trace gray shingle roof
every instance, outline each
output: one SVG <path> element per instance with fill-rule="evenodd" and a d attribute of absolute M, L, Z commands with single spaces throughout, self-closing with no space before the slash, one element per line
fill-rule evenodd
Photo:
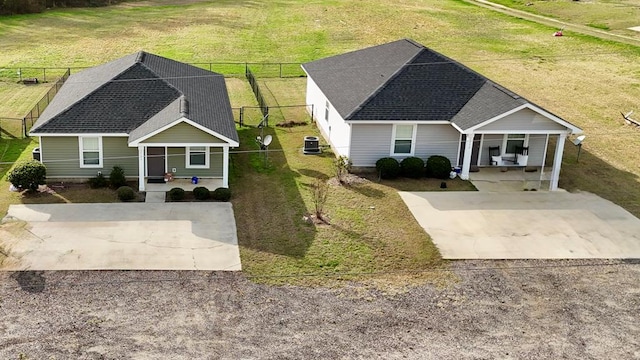
<path fill-rule="evenodd" d="M 162 57 L 144 52 L 139 52 L 93 68 L 88 69 L 73 75 L 68 79 L 34 125 L 31 134 L 64 133 L 130 133 L 130 140 L 135 140 L 184 116 L 198 124 L 237 142 L 238 138 L 224 78 L 222 75 Z M 187 114 L 180 104 L 189 103 Z"/>
<path fill-rule="evenodd" d="M 459 63 L 408 39 L 402 39 L 397 41 L 311 62 L 303 65 L 304 69 L 327 97 L 331 103 L 345 120 L 357 121 L 450 121 L 464 130 L 529 102 Z"/>

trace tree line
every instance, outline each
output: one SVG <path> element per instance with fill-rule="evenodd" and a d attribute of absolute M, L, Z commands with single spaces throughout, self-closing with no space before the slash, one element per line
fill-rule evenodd
<path fill-rule="evenodd" d="M 71 7 L 94 7 L 112 5 L 126 0 L 0 0 L 0 15 L 24 14 L 41 12 L 48 8 Z"/>

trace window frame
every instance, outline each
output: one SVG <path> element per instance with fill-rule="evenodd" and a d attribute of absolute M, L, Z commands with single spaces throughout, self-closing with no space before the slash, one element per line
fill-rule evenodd
<path fill-rule="evenodd" d="M 79 168 L 103 168 L 103 147 L 102 136 L 78 136 L 79 154 Z M 94 150 L 88 151 L 84 150 L 84 140 L 89 138 L 94 138 L 98 139 L 98 164 L 85 164 L 85 152 L 95 152 Z"/>
<path fill-rule="evenodd" d="M 415 152 L 416 140 L 417 128 L 417 124 L 393 124 L 392 133 L 390 152 L 390 156 L 414 156 Z M 411 142 L 410 153 L 395 153 L 396 143 L 397 140 L 410 140 Z M 411 138 L 405 137 L 401 138 L 397 138 L 397 126 L 412 126 L 412 133 Z"/>
<path fill-rule="evenodd" d="M 210 150 L 209 146 L 187 146 L 185 150 L 185 169 L 208 169 L 210 166 Z M 195 165 L 191 164 L 191 152 L 204 152 L 205 158 L 205 165 Z M 199 150 L 191 150 L 194 148 L 200 148 L 203 147 L 205 151 Z"/>
<path fill-rule="evenodd" d="M 330 106 L 331 106 L 328 100 L 326 100 L 325 105 L 325 113 L 324 117 L 325 121 L 329 122 Z"/>
<path fill-rule="evenodd" d="M 504 134 L 503 141 L 503 151 L 502 155 L 508 156 L 510 155 L 514 155 L 515 157 L 515 153 L 513 153 L 507 152 L 508 146 L 508 142 L 511 141 L 522 141 L 522 147 L 526 147 L 528 146 L 529 138 L 529 134 L 517 133 L 512 133 L 508 134 Z M 520 135 L 523 137 L 515 138 L 509 138 L 510 134 L 512 136 L 516 135 Z"/>

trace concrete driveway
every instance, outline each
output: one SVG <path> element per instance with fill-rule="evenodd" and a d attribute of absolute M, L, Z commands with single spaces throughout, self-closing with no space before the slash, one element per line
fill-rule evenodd
<path fill-rule="evenodd" d="M 235 222 L 231 203 L 172 203 L 158 204 L 136 203 L 114 203 L 110 204 L 67 204 L 11 205 L 6 220 L 11 220 L 0 227 L 0 246 L 9 256 L 2 264 L 2 270 L 54 270 L 127 269 L 168 270 L 241 270 Z"/>
<path fill-rule="evenodd" d="M 521 192 L 503 193 L 461 192 L 399 192 L 402 198 L 418 222 L 432 238 L 445 259 L 557 259 L 580 258 L 640 258 L 640 220 L 611 202 L 589 193 L 547 192 Z"/>

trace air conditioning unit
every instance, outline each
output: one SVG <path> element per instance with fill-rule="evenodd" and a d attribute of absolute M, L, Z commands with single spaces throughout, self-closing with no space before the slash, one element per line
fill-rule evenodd
<path fill-rule="evenodd" d="M 303 153 L 306 154 L 317 154 L 321 153 L 321 150 L 319 144 L 319 138 L 316 136 L 305 136 L 304 139 L 304 144 Z"/>

